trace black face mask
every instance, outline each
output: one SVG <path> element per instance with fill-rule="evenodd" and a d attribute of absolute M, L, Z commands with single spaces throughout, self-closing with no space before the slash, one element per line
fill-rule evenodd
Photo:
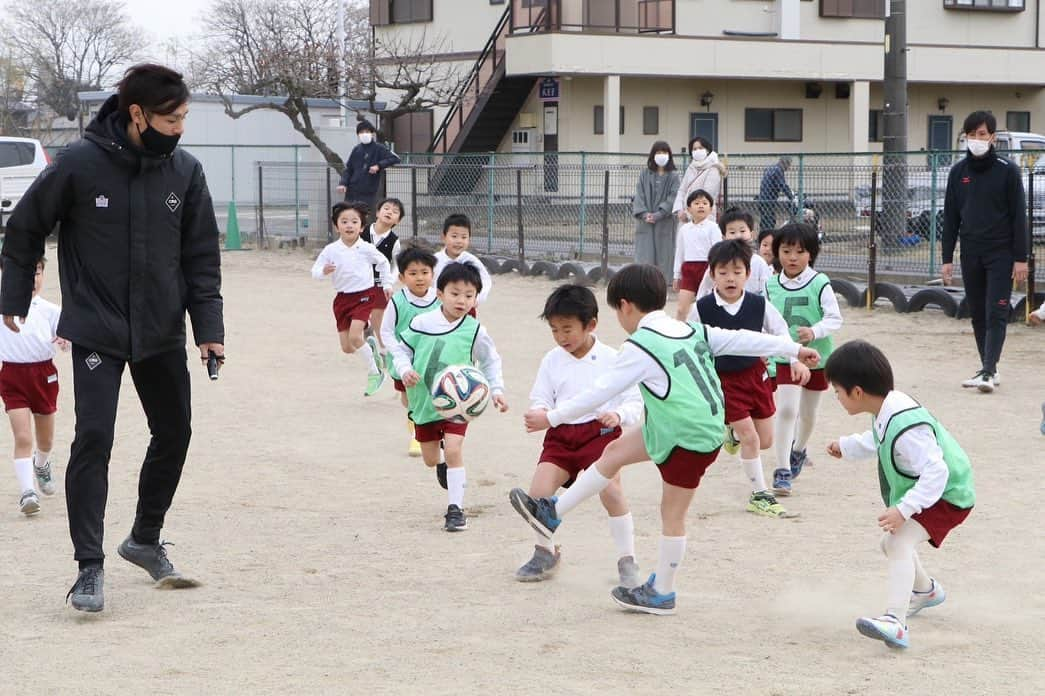
<path fill-rule="evenodd" d="M 147 120 L 147 127 L 145 131 L 136 126 L 138 130 L 144 149 L 153 154 L 161 156 L 168 156 L 174 151 L 180 139 L 180 134 L 174 135 L 167 135 L 158 131 L 150 125 Z"/>

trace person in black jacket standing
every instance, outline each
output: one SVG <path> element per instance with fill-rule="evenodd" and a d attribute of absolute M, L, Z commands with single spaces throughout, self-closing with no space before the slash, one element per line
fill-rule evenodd
<path fill-rule="evenodd" d="M 351 151 L 336 191 L 345 195 L 345 200 L 364 203 L 372 215 L 375 211 L 374 207 L 381 181 L 381 173 L 386 169 L 401 162 L 400 158 L 376 140 L 376 129 L 368 120 L 361 120 L 357 126 L 357 135 L 360 141 Z"/>
<path fill-rule="evenodd" d="M 989 112 L 975 111 L 966 118 L 963 126 L 969 154 L 950 170 L 945 196 L 942 244 L 943 262 L 941 269 L 943 281 L 949 285 L 953 278 L 953 258 L 956 245 L 960 239 L 962 277 L 981 365 L 974 377 L 963 382 L 962 386 L 990 394 L 1000 383 L 997 366 L 1005 339 L 1013 282 L 1026 281 L 1028 271 L 1027 260 L 1028 247 L 1025 193 L 1018 165 L 994 152 L 996 118 Z"/>
<path fill-rule="evenodd" d="M 130 535 L 118 546 L 119 555 L 149 572 L 158 586 L 179 587 L 192 584 L 174 570 L 159 536 L 179 481 L 190 440 L 190 381 L 186 363 L 185 311 L 189 313 L 201 359 L 225 360 L 219 236 L 212 203 L 200 162 L 177 146 L 188 109 L 189 92 L 180 74 L 160 65 L 144 64 L 127 69 L 116 94 L 107 100 L 81 140 L 67 147 L 34 182 L 10 217 L 2 251 L 4 262 L 0 308 L 6 330 L 16 331 L 29 306 L 36 260 L 43 255 L 45 238 L 60 223 L 58 250 L 63 309 L 57 332 L 72 343 L 76 425 L 65 479 L 69 526 L 80 574 L 68 595 L 75 609 L 94 612 L 103 610 L 103 524 L 108 488 L 107 478 L 121 378 L 127 364 L 150 428 L 151 438 L 140 473 L 137 511 Z"/>

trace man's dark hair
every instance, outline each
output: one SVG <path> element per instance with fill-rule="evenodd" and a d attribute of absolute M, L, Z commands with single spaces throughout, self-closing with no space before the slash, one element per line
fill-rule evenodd
<path fill-rule="evenodd" d="M 336 226 L 339 216 L 347 210 L 354 210 L 359 214 L 361 221 L 361 225 L 365 227 L 367 223 L 367 218 L 369 211 L 368 206 L 364 203 L 356 201 L 340 202 L 334 205 L 332 209 L 331 218 L 332 223 Z"/>
<path fill-rule="evenodd" d="M 997 126 L 997 121 L 995 116 L 991 112 L 979 110 L 971 113 L 966 117 L 963 123 L 962 132 L 968 134 L 976 131 L 982 125 L 986 125 L 988 132 L 992 134 L 996 132 Z"/>
<path fill-rule="evenodd" d="M 729 208 L 724 212 L 719 221 L 720 230 L 724 233 L 728 224 L 733 222 L 742 221 L 747 225 L 748 229 L 753 231 L 755 229 L 753 216 L 748 212 L 734 206 Z"/>
<path fill-rule="evenodd" d="M 571 284 L 564 284 L 555 289 L 547 299 L 543 312 L 539 318 L 546 321 L 554 317 L 567 318 L 576 318 L 586 327 L 590 322 L 598 317 L 598 304 L 594 293 L 588 288 L 581 285 Z"/>
<path fill-rule="evenodd" d="M 376 129 L 372 123 L 364 118 L 360 120 L 357 124 L 356 132 L 358 136 L 358 134 L 364 131 L 368 131 L 372 132 L 376 134 Z"/>
<path fill-rule="evenodd" d="M 666 141 L 659 140 L 654 142 L 650 150 L 647 163 L 650 171 L 657 171 L 658 167 L 654 159 L 655 155 L 659 152 L 666 152 L 669 158 L 667 163 L 664 166 L 665 171 L 674 171 L 676 168 L 674 162 L 672 149 Z"/>
<path fill-rule="evenodd" d="M 749 272 L 753 251 L 749 244 L 739 239 L 722 240 L 713 245 L 708 253 L 708 269 L 713 273 L 715 268 L 720 265 L 730 264 L 735 261 L 740 261 Z"/>
<path fill-rule="evenodd" d="M 714 206 L 714 201 L 710 193 L 703 189 L 697 189 L 688 194 L 686 201 L 687 208 L 694 200 L 700 197 L 704 198 L 708 203 L 709 205 Z"/>
<path fill-rule="evenodd" d="M 772 246 L 774 257 L 779 258 L 779 250 L 782 245 L 786 244 L 790 245 L 797 244 L 804 250 L 809 252 L 810 256 L 809 266 L 814 266 L 820 250 L 819 238 L 816 231 L 811 225 L 804 223 L 790 223 L 772 231 L 773 241 Z"/>
<path fill-rule="evenodd" d="M 419 263 L 427 266 L 434 271 L 437 264 L 437 260 L 434 254 L 426 245 L 410 243 L 402 245 L 402 249 L 396 259 L 396 263 L 400 273 L 405 272 L 409 265 L 415 263 Z"/>
<path fill-rule="evenodd" d="M 607 290 L 607 300 L 609 305 L 615 309 L 619 309 L 622 301 L 627 301 L 643 312 L 662 310 L 666 306 L 667 288 L 664 276 L 658 267 L 648 264 L 629 264 L 620 269 L 609 282 Z"/>
<path fill-rule="evenodd" d="M 481 292 L 483 287 L 482 280 L 479 269 L 473 264 L 469 262 L 451 262 L 442 270 L 437 281 L 437 290 L 442 291 L 445 289 L 446 285 L 452 282 L 464 282 L 474 286 L 477 294 Z"/>
<path fill-rule="evenodd" d="M 405 206 L 400 199 L 392 197 L 388 197 L 381 200 L 377 205 L 375 212 L 375 217 L 377 212 L 386 204 L 392 204 L 397 206 L 399 210 L 400 222 L 406 213 Z"/>
<path fill-rule="evenodd" d="M 825 377 L 829 382 L 842 388 L 848 394 L 857 386 L 861 387 L 865 393 L 875 396 L 884 397 L 894 389 L 894 376 L 889 362 L 883 351 L 865 340 L 851 340 L 835 349 L 829 357 L 825 365 Z"/>
<path fill-rule="evenodd" d="M 132 104 L 137 104 L 148 114 L 165 115 L 170 114 L 190 99 L 190 92 L 180 73 L 161 65 L 150 63 L 143 63 L 131 67 L 126 70 L 122 79 L 117 86 L 119 112 L 125 118 L 130 119 L 129 109 Z"/>
<path fill-rule="evenodd" d="M 459 213 L 455 213 L 448 216 L 444 221 L 442 234 L 444 235 L 448 232 L 450 227 L 462 227 L 468 230 L 470 235 L 471 229 L 471 222 L 467 215 Z"/>

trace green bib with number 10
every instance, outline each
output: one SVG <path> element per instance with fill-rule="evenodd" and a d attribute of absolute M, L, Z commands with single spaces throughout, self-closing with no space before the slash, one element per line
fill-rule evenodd
<path fill-rule="evenodd" d="M 798 327 L 811 327 L 825 318 L 820 300 L 823 289 L 831 284 L 829 279 L 824 273 L 817 273 L 810 281 L 800 288 L 786 288 L 781 283 L 781 274 L 774 275 L 767 281 L 766 290 L 767 298 L 781 314 L 788 325 L 791 339 L 798 342 Z M 807 346 L 819 352 L 821 359 L 815 369 L 822 369 L 833 349 L 833 339 L 829 336 L 811 341 Z M 787 364 L 789 360 L 776 358 L 774 362 L 778 364 Z"/>
<path fill-rule="evenodd" d="M 720 384 L 714 365 L 714 359 L 706 339 L 706 331 L 703 326 L 690 324 L 691 333 L 683 337 L 671 337 L 644 327 L 632 334 L 628 341 L 639 347 L 660 365 L 668 379 L 668 389 L 664 395 L 658 396 L 640 382 L 640 390 L 645 406 L 643 437 L 648 454 L 657 465 L 663 464 L 676 446 L 693 452 L 710 453 L 722 445 L 724 434 L 724 400 Z"/>
<path fill-rule="evenodd" d="M 402 341 L 413 350 L 412 366 L 422 379 L 414 386 L 407 389 L 410 419 L 418 426 L 443 420 L 432 404 L 431 389 L 438 373 L 450 365 L 473 365 L 472 351 L 480 326 L 479 322 L 467 314 L 456 326 L 442 334 L 434 334 L 417 331 L 411 325 L 402 331 Z"/>

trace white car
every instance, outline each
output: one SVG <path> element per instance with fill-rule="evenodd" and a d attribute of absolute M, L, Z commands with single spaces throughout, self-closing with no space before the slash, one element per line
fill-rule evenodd
<path fill-rule="evenodd" d="M 8 216 L 38 174 L 43 171 L 51 160 L 39 141 L 34 139 L 0 136 L 0 230 L 4 227 Z"/>

